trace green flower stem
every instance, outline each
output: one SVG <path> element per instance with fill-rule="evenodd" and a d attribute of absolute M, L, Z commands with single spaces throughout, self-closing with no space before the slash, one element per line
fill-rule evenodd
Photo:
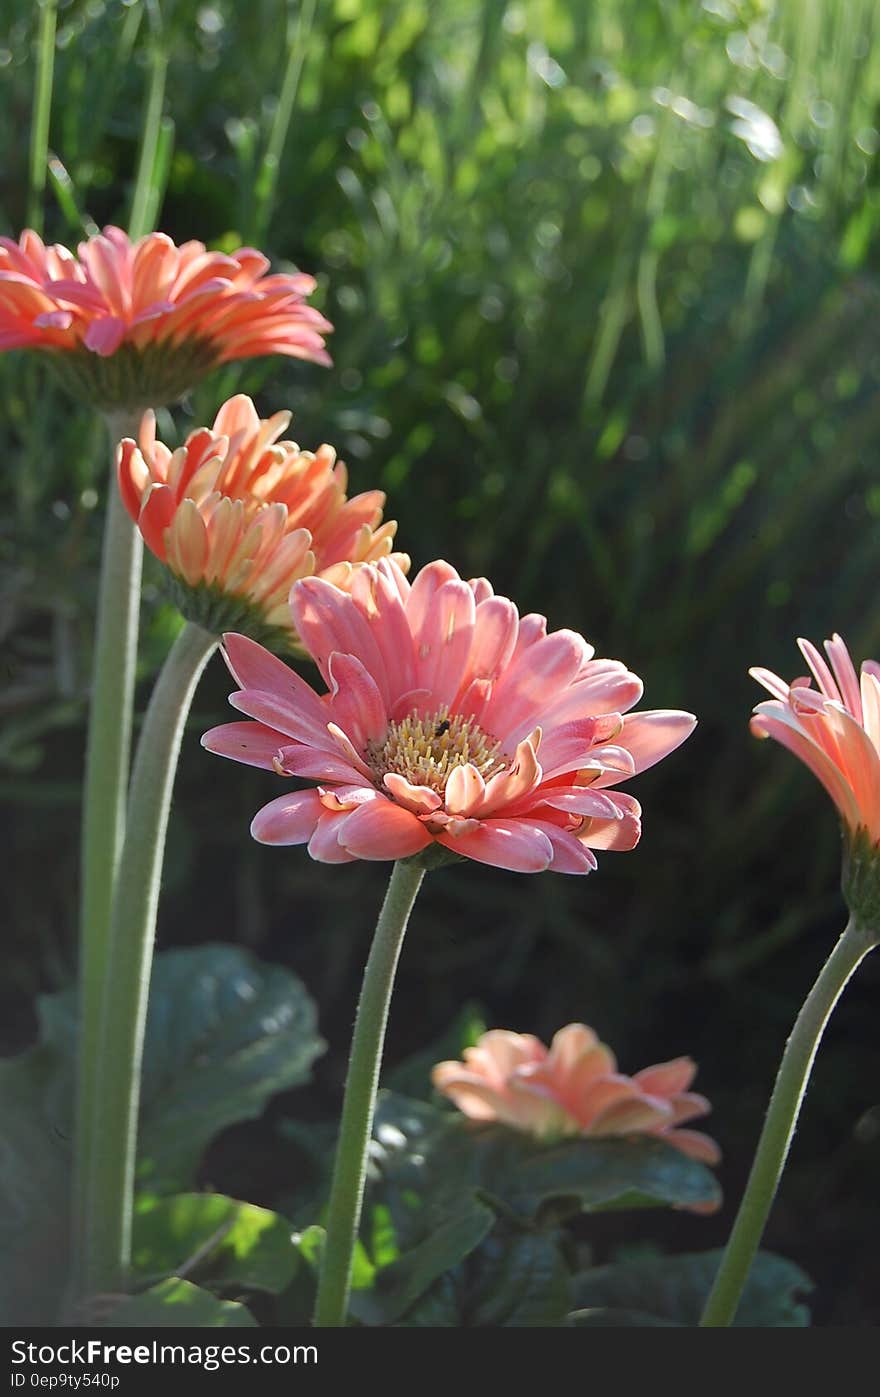
<path fill-rule="evenodd" d="M 177 638 L 159 676 L 146 713 L 133 769 L 125 840 L 112 912 L 106 994 L 102 1014 L 88 1209 L 88 1245 L 84 1294 L 115 1292 L 125 1287 L 130 1260 L 131 1228 L 141 1064 L 161 872 L 171 796 L 183 730 L 200 675 L 218 643 L 218 637 L 188 622 Z"/>
<path fill-rule="evenodd" d="M 106 414 L 111 444 L 111 464 L 100 578 L 87 743 L 81 849 L 78 1085 L 73 1214 L 73 1282 L 78 1290 L 83 1278 L 88 1195 L 102 1002 L 106 981 L 113 888 L 122 847 L 129 764 L 143 544 L 140 536 L 124 508 L 116 482 L 115 447 L 121 437 L 135 434 L 141 414 Z"/>
<path fill-rule="evenodd" d="M 327 1219 L 327 1234 L 321 1262 L 314 1322 L 316 1327 L 342 1327 L 345 1323 L 351 1278 L 352 1261 L 364 1194 L 367 1152 L 371 1130 L 389 1008 L 396 968 L 409 916 L 426 870 L 417 858 L 395 863 L 367 962 L 355 1022 Z"/>
<path fill-rule="evenodd" d="M 38 6 L 40 18 L 37 45 L 37 68 L 33 99 L 29 159 L 28 225 L 38 233 L 43 231 L 43 198 L 47 179 L 48 149 L 52 96 L 56 31 L 57 0 L 43 0 Z"/>
<path fill-rule="evenodd" d="M 878 941 L 852 918 L 803 1004 L 785 1048 L 744 1195 L 722 1261 L 700 1322 L 701 1327 L 725 1327 L 732 1323 L 781 1178 L 819 1042 L 836 1003 L 859 964 Z"/>

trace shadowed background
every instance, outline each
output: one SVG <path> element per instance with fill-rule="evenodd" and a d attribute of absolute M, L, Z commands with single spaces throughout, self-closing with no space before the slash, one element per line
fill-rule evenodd
<path fill-rule="evenodd" d="M 389 1034 L 389 1066 L 443 1034 L 465 1001 L 479 1005 L 487 1023 L 547 1035 L 571 1019 L 593 1023 L 629 1071 L 686 1052 L 701 1063 L 697 1084 L 712 1100 L 728 1205 L 717 1218 L 602 1219 L 583 1225 L 602 1256 L 623 1237 L 684 1250 L 723 1242 L 741 1190 L 779 1054 L 801 1000 L 842 925 L 836 817 L 817 783 L 787 753 L 749 737 L 750 663 L 802 673 L 794 638 L 842 631 L 856 659 L 880 653 L 880 449 L 878 8 L 874 0 L 593 0 L 443 0 L 360 0 L 58 4 L 48 189 L 35 199 L 27 145 L 44 7 L 8 0 L 0 43 L 0 227 L 14 237 L 28 221 L 67 245 L 108 220 L 125 225 L 140 148 L 150 149 L 153 219 L 172 236 L 230 249 L 244 242 L 319 276 L 317 303 L 334 323 L 332 371 L 276 360 L 218 373 L 160 425 L 167 440 L 209 420 L 231 391 L 252 392 L 264 414 L 289 405 L 301 446 L 331 441 L 349 464 L 353 491 L 381 486 L 416 566 L 440 555 L 560 626 L 571 626 L 644 677 L 647 707 L 692 708 L 701 725 L 682 751 L 628 787 L 644 803 L 644 840 L 633 854 L 604 856 L 590 879 L 517 876 L 464 864 L 429 877 L 405 948 Z M 97 424 L 54 387 L 38 355 L 0 357 L 1 780 L 7 818 L 1 1047 L 16 1051 L 34 1034 L 33 997 L 74 974 L 79 795 L 106 452 Z M 272 1202 L 288 1184 L 275 1116 L 330 1117 L 338 1105 L 358 982 L 388 869 L 362 864 L 332 869 L 249 841 L 248 820 L 281 783 L 203 754 L 197 736 L 225 716 L 229 677 L 216 659 L 197 695 L 172 814 L 159 945 L 231 940 L 298 971 L 316 998 L 330 1049 L 311 1088 L 215 1146 L 204 1177 L 255 1202 Z M 871 1231 L 880 1147 L 878 967 L 870 961 L 846 996 L 826 1041 L 767 1241 L 813 1275 L 817 1324 L 875 1324 L 880 1274 Z M 142 702 L 178 622 L 150 565 L 143 612 Z"/>

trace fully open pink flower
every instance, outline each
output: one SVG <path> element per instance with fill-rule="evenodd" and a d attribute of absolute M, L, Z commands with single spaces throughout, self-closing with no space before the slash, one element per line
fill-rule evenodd
<path fill-rule="evenodd" d="M 203 243 L 191 240 L 178 247 L 166 234 L 152 233 L 133 243 L 121 229 L 111 226 L 79 245 L 76 255 L 61 245 L 46 246 L 36 233 L 27 229 L 17 241 L 0 237 L 0 350 L 29 347 L 53 351 L 60 371 L 107 407 L 166 402 L 180 395 L 208 369 L 221 362 L 278 353 L 329 365 L 323 335 L 333 327 L 305 300 L 315 290 L 315 279 L 303 273 L 267 275 L 269 261 L 256 249 L 242 248 L 232 255 L 208 251 Z"/>
<path fill-rule="evenodd" d="M 640 807 L 631 795 L 611 789 L 664 757 L 690 735 L 696 720 L 686 712 L 658 711 L 621 715 L 641 697 L 642 682 L 618 661 L 596 659 L 583 637 L 567 629 L 548 634 L 543 616 L 520 616 L 512 601 L 494 594 L 486 579 L 466 582 L 443 560 L 424 567 L 411 585 L 391 560 L 356 571 L 348 594 L 319 577 L 296 583 L 290 596 L 295 628 L 330 689 L 320 696 L 282 663 L 239 636 L 226 637 L 226 659 L 240 687 L 230 702 L 253 721 L 220 726 L 202 739 L 209 751 L 319 784 L 276 798 L 256 815 L 251 829 L 255 838 L 269 844 L 307 844 L 313 858 L 327 862 L 404 859 L 436 844 L 457 855 L 516 871 L 586 873 L 597 865 L 592 849 L 631 849 L 640 837 Z"/>
<path fill-rule="evenodd" d="M 851 834 L 864 828 L 872 844 L 880 844 L 880 664 L 872 660 L 864 661 L 858 677 L 845 643 L 838 634 L 824 643 L 829 663 L 810 642 L 802 639 L 797 642 L 812 674 L 788 683 L 763 668 L 753 668 L 749 673 L 771 693 L 774 699 L 757 704 L 750 725 L 758 737 L 773 737 L 805 762 L 826 788 Z"/>
<path fill-rule="evenodd" d="M 572 1023 L 556 1032 L 549 1049 L 534 1036 L 495 1029 L 482 1035 L 475 1046 L 463 1050 L 464 1061 L 439 1062 L 432 1071 L 433 1085 L 473 1120 L 500 1122 L 542 1138 L 657 1135 L 689 1156 L 709 1164 L 717 1164 L 721 1156 L 717 1144 L 706 1135 L 681 1126 L 711 1111 L 706 1098 L 689 1090 L 697 1068 L 688 1056 L 650 1067 L 630 1077 L 619 1073 L 614 1055 L 585 1024 Z"/>
<path fill-rule="evenodd" d="M 295 642 L 288 597 L 294 580 L 317 573 L 342 588 L 349 586 L 355 566 L 389 555 L 397 523 L 381 523 L 385 494 L 372 491 L 346 499 L 347 471 L 330 446 L 322 445 L 316 453 L 301 451 L 295 442 L 278 440 L 292 416 L 285 410 L 261 421 L 250 398 L 238 394 L 221 407 L 212 426 L 192 432 L 183 447 L 173 451 L 156 439 L 155 414 L 145 413 L 139 443 L 124 438 L 118 452 L 118 479 L 123 502 L 152 552 L 167 565 L 177 583 L 180 608 L 192 619 L 217 632 L 232 624 L 255 633 L 285 632 L 288 641 Z M 395 554 L 396 564 L 408 570 L 408 556 Z"/>

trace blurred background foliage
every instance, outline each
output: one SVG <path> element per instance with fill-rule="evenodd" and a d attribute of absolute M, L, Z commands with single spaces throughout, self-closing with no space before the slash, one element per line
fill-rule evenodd
<path fill-rule="evenodd" d="M 646 807 L 643 843 L 629 856 L 606 855 L 590 880 L 522 877 L 466 865 L 431 875 L 410 931 L 391 1020 L 389 1067 L 443 1033 L 467 1000 L 491 1023 L 548 1035 L 570 1019 L 591 1022 L 616 1049 L 625 1071 L 684 1052 L 696 1056 L 726 1158 L 721 1172 L 729 1203 L 718 1219 L 636 1219 L 632 1243 L 696 1249 L 723 1241 L 744 1179 L 777 1060 L 798 1005 L 841 925 L 836 820 L 818 784 L 786 754 L 749 737 L 750 663 L 799 674 L 794 638 L 843 631 L 856 657 L 879 653 L 880 183 L 880 8 L 875 0 L 397 0 L 71 0 L 54 5 L 5 0 L 0 45 L 0 227 L 14 236 L 27 222 L 67 245 L 106 222 L 128 223 L 137 167 L 147 161 L 145 218 L 174 236 L 228 249 L 247 241 L 319 277 L 318 303 L 335 324 L 332 371 L 275 360 L 219 373 L 161 424 L 169 436 L 211 419 L 223 396 L 248 390 L 265 412 L 290 405 L 300 443 L 334 442 L 359 489 L 382 485 L 416 565 L 440 555 L 591 641 L 644 676 L 647 706 L 693 708 L 701 725 L 685 749 L 631 787 Z M 79 789 L 106 454 L 99 426 L 52 385 L 38 355 L 0 357 L 1 783 L 7 813 L 2 1037 L 9 1052 L 33 1035 L 33 994 L 62 985 L 74 974 Z M 275 793 L 275 779 L 206 757 L 196 737 L 224 715 L 229 682 L 218 660 L 199 691 L 178 782 L 159 931 L 164 947 L 227 939 L 297 970 L 317 998 L 330 1049 L 303 1108 L 319 1119 L 336 1111 L 360 971 L 387 870 L 365 864 L 330 869 L 248 840 L 250 815 Z M 827 1040 L 767 1242 L 815 1276 L 817 1323 L 875 1324 L 880 1265 L 869 1227 L 880 1157 L 878 966 L 869 964 L 846 997 Z M 291 1186 L 271 1115 L 257 1137 L 231 1132 L 209 1161 L 206 1179 L 262 1203 Z M 151 569 L 144 600 L 143 697 L 177 624 Z M 34 108 L 48 115 L 49 170 L 29 142 Z M 601 1218 L 587 1230 L 604 1259 Z"/>

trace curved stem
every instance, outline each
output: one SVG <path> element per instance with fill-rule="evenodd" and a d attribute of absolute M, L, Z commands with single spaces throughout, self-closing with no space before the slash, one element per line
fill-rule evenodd
<path fill-rule="evenodd" d="M 131 1224 L 141 1064 L 163 855 L 173 784 L 184 726 L 198 680 L 219 638 L 189 622 L 177 637 L 159 676 L 148 707 L 135 759 L 128 810 L 126 837 L 113 904 L 107 982 L 109 989 L 103 1008 L 94 1121 L 94 1142 L 87 1202 L 88 1246 L 85 1273 L 85 1294 L 115 1291 L 125 1286 L 130 1259 Z"/>
<path fill-rule="evenodd" d="M 91 1164 L 101 1011 L 106 981 L 112 899 L 124 832 L 124 814 L 128 780 L 143 546 L 141 537 L 125 510 L 116 482 L 115 447 L 122 436 L 136 435 L 140 413 L 106 414 L 111 446 L 111 463 L 100 577 L 87 742 L 81 850 L 79 986 L 79 1040 L 73 1216 L 73 1276 L 76 1289 L 83 1279 L 88 1182 Z"/>
<path fill-rule="evenodd" d="M 701 1327 L 724 1327 L 732 1323 L 783 1172 L 812 1065 L 824 1030 L 837 1001 L 855 970 L 877 941 L 852 919 L 835 947 L 801 1009 L 783 1055 L 743 1199 L 700 1323 Z"/>
<path fill-rule="evenodd" d="M 425 872 L 423 865 L 412 859 L 395 863 L 366 966 L 355 1022 L 328 1212 L 326 1240 L 321 1262 L 314 1322 L 317 1327 L 339 1327 L 345 1324 L 354 1249 L 364 1192 L 367 1151 L 371 1130 L 389 1007 L 398 959 L 409 916 Z"/>

